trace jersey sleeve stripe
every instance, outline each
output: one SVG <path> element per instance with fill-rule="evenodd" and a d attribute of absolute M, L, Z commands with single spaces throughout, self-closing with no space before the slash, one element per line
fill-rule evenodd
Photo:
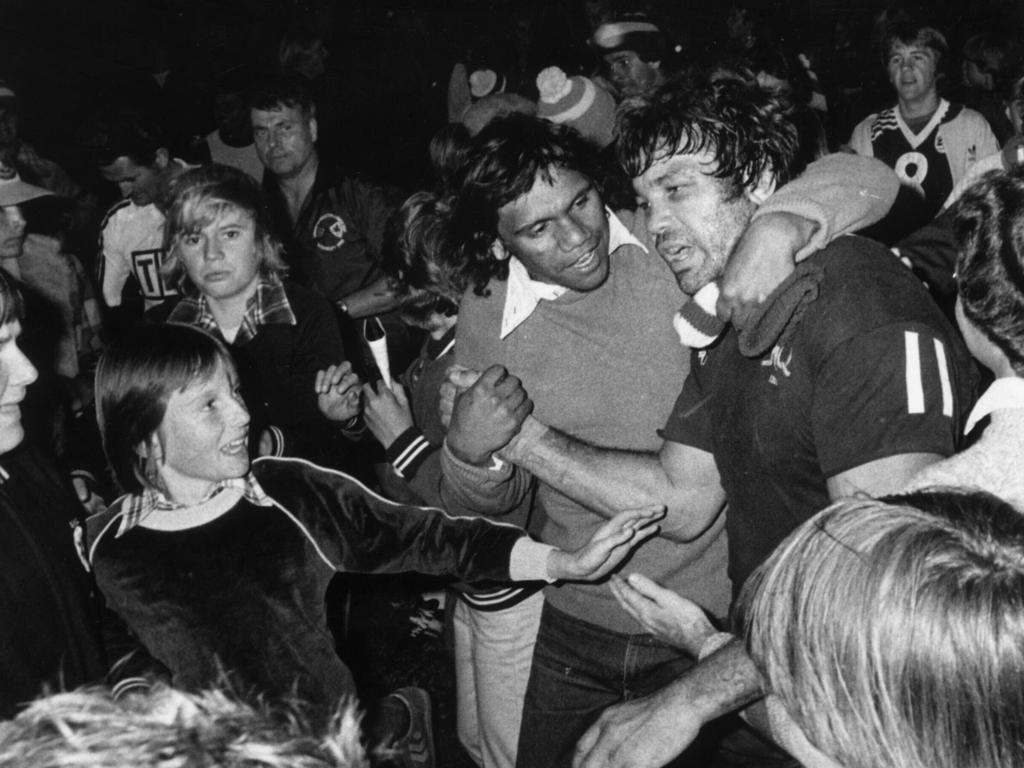
<path fill-rule="evenodd" d="M 942 397 L 943 415 L 952 418 L 953 414 L 953 396 L 949 368 L 943 343 L 938 339 L 934 339 L 935 352 L 936 358 L 938 364 Z"/>
<path fill-rule="evenodd" d="M 905 372 L 908 414 L 925 414 L 925 401 L 922 377 L 921 360 L 919 341 L 919 333 L 912 331 L 905 331 Z"/>

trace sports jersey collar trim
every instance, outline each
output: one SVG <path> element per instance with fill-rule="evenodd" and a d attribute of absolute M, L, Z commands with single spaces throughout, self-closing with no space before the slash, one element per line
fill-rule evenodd
<path fill-rule="evenodd" d="M 943 120 L 951 105 L 946 99 L 940 99 L 938 107 L 926 125 L 916 134 L 911 130 L 902 115 L 898 105 L 894 109 L 895 118 L 898 126 L 906 141 L 913 149 L 917 149 L 931 135 L 934 130 Z"/>

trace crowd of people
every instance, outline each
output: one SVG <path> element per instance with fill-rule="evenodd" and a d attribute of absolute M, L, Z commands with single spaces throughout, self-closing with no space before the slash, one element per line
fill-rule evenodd
<path fill-rule="evenodd" d="M 890 9 L 878 19 L 874 44 L 887 94 L 844 88 L 816 52 L 741 7 L 729 10 L 723 38 L 704 49 L 677 45 L 670 19 L 588 3 L 587 49 L 525 71 L 530 58 L 477 44 L 451 66 L 443 117 L 420 152 L 431 178 L 376 179 L 346 164 L 346 113 L 316 30 L 286 33 L 273 68 L 238 64 L 211 78 L 214 130 L 193 135 L 150 97 L 100 110 L 81 126 L 83 159 L 121 197 L 104 214 L 92 189 L 21 135 L 19 93 L 0 80 L 0 512 L 7 525 L 0 579 L 0 765 L 436 766 L 430 695 L 413 681 L 379 698 L 359 691 L 342 638 L 334 637 L 328 586 L 337 575 L 419 573 L 445 580 L 459 742 L 480 768 L 619 768 L 773 766 L 1008 768 L 1024 763 L 1024 170 L 1024 30 L 992 27 L 966 36 L 958 51 L 934 20 Z"/>

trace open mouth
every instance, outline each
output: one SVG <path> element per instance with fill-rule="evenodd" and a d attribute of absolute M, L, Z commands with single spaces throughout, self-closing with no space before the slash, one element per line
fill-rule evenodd
<path fill-rule="evenodd" d="M 675 267 L 681 263 L 685 263 L 693 254 L 694 250 L 692 246 L 686 243 L 659 243 L 657 246 L 658 253 Z"/>
<path fill-rule="evenodd" d="M 247 439 L 243 437 L 225 444 L 221 449 L 222 452 L 232 456 L 243 455 L 246 453 L 247 447 Z"/>
<path fill-rule="evenodd" d="M 596 265 L 598 260 L 596 254 L 597 248 L 595 247 L 588 251 L 580 258 L 573 262 L 572 269 L 585 271 L 591 269 Z"/>

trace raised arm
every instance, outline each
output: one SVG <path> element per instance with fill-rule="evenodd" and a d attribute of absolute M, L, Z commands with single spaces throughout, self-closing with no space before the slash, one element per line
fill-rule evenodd
<path fill-rule="evenodd" d="M 779 189 L 756 210 L 746 231 L 734 249 L 721 283 L 718 313 L 721 318 L 742 327 L 746 318 L 792 271 L 794 264 L 820 249 L 839 236 L 860 230 L 884 218 L 895 200 L 900 184 L 892 170 L 878 159 L 837 152 L 826 156 L 810 164 L 802 175 Z"/>

